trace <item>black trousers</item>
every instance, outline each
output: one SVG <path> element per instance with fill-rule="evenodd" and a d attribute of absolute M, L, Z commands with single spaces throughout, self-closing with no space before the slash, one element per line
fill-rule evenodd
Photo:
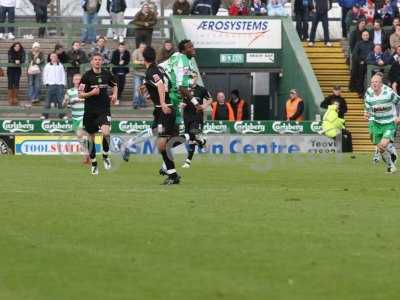
<path fill-rule="evenodd" d="M 322 13 L 320 13 L 316 12 L 313 20 L 312 25 L 310 36 L 310 42 L 315 42 L 316 31 L 318 26 L 319 22 L 323 22 L 322 23 L 324 34 L 324 41 L 325 43 L 329 42 L 329 31 L 328 16 L 328 12 Z"/>
<path fill-rule="evenodd" d="M 34 5 L 34 9 L 36 16 L 36 22 L 39 23 L 47 23 L 48 17 L 47 6 L 44 6 Z M 38 33 L 39 37 L 44 37 L 44 36 L 46 29 L 45 27 L 41 27 L 40 29 L 39 27 Z"/>
<path fill-rule="evenodd" d="M 140 44 L 140 43 L 144 42 L 147 46 L 151 46 L 152 41 L 152 37 L 153 29 L 137 29 L 135 30 L 135 34 L 136 48 L 138 48 Z"/>
<path fill-rule="evenodd" d="M 342 7 L 342 13 L 341 22 L 342 32 L 342 36 L 345 38 L 347 38 L 347 34 L 348 34 L 347 30 L 347 26 L 345 21 L 347 13 L 352 9 L 350 8 Z"/>
<path fill-rule="evenodd" d="M 20 84 L 21 72 L 21 68 L 15 67 L 10 67 L 7 69 L 8 85 L 8 89 L 19 89 Z"/>
<path fill-rule="evenodd" d="M 117 80 L 118 92 L 118 100 L 121 100 L 122 94 L 124 90 L 126 78 L 126 74 L 115 74 L 116 82 Z"/>
<path fill-rule="evenodd" d="M 303 11 L 299 12 L 297 12 L 295 16 L 296 24 L 296 30 L 299 36 L 302 41 L 307 40 L 309 35 L 308 34 L 308 30 L 309 12 L 308 7 L 305 7 Z"/>

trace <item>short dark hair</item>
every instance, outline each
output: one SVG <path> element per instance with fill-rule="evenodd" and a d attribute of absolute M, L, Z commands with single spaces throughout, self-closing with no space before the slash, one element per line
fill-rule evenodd
<path fill-rule="evenodd" d="M 119 46 L 125 46 L 126 45 L 125 42 L 121 42 L 120 41 Z"/>
<path fill-rule="evenodd" d="M 102 54 L 101 54 L 97 52 L 93 54 L 92 53 L 91 60 L 95 57 L 101 57 L 103 60 L 103 58 Z"/>
<path fill-rule="evenodd" d="M 144 60 L 149 63 L 154 63 L 156 59 L 156 52 L 154 48 L 150 46 L 147 46 L 143 53 Z"/>
<path fill-rule="evenodd" d="M 77 43 L 81 44 L 82 43 L 78 40 L 74 40 L 71 45 L 73 46 L 76 42 Z"/>
<path fill-rule="evenodd" d="M 180 41 L 178 45 L 178 48 L 179 52 L 183 52 L 185 49 L 186 43 L 187 45 L 190 41 L 191 43 L 191 40 L 185 39 L 181 41 Z"/>

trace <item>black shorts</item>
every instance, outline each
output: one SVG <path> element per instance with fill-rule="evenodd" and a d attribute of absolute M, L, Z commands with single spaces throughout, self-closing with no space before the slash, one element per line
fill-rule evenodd
<path fill-rule="evenodd" d="M 86 131 L 90 134 L 94 134 L 98 132 L 101 126 L 106 125 L 111 125 L 111 116 L 110 112 L 92 113 L 87 113 L 85 112 L 83 120 L 83 124 Z"/>
<path fill-rule="evenodd" d="M 172 111 L 171 112 L 170 114 L 165 114 L 162 110 L 161 108 L 156 107 L 153 112 L 154 119 L 153 121 L 152 128 L 154 131 L 155 129 L 159 137 L 166 137 L 177 136 L 179 133 L 179 129 L 177 124 L 176 123 L 176 111 L 171 107 L 170 107 Z"/>
<path fill-rule="evenodd" d="M 194 134 L 194 135 L 202 133 L 204 124 L 203 119 L 203 118 L 196 115 L 197 116 L 184 116 L 184 119 L 185 133 L 190 134 Z"/>

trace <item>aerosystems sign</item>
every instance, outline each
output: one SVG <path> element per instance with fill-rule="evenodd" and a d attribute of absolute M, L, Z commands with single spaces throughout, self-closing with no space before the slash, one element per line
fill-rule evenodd
<path fill-rule="evenodd" d="M 186 37 L 190 39 L 194 42 L 194 46 L 199 49 L 282 49 L 282 25 L 281 20 L 275 19 L 254 19 L 240 18 L 228 19 L 206 18 L 200 19 L 182 19 L 182 24 Z"/>

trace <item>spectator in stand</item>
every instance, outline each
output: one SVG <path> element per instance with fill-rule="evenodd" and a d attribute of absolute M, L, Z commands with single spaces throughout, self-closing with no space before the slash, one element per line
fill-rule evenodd
<path fill-rule="evenodd" d="M 55 52 L 58 56 L 59 60 L 60 63 L 64 64 L 68 63 L 68 58 L 66 52 L 65 53 L 63 45 L 59 44 L 56 44 L 54 50 L 54 54 Z M 48 62 L 52 61 L 50 59 L 51 53 L 50 53 L 47 58 L 47 62 Z"/>
<path fill-rule="evenodd" d="M 324 109 L 327 109 L 329 105 L 331 105 L 335 103 L 335 102 L 339 104 L 338 107 L 338 116 L 343 119 L 348 109 L 346 101 L 341 95 L 341 87 L 336 85 L 333 89 L 332 94 L 328 96 L 321 102 L 320 107 Z"/>
<path fill-rule="evenodd" d="M 365 19 L 365 17 L 361 9 L 360 10 L 360 5 L 356 4 L 352 7 L 352 10 L 348 12 L 345 18 L 346 29 L 347 35 L 349 32 L 350 28 L 352 25 L 356 25 L 357 26 L 360 19 Z"/>
<path fill-rule="evenodd" d="M 83 20 L 84 26 L 81 33 L 81 41 L 83 46 L 86 43 L 94 43 L 96 40 L 96 30 L 95 26 L 97 25 L 97 19 L 98 13 L 101 7 L 102 0 L 80 0 L 81 6 L 84 12 L 83 16 Z"/>
<path fill-rule="evenodd" d="M 114 67 L 112 68 L 112 72 L 115 76 L 117 82 L 118 92 L 118 97 L 117 101 L 114 105 L 119 105 L 119 103 L 122 99 L 122 95 L 125 86 L 126 76 L 129 72 L 129 64 L 131 59 L 131 55 L 126 46 L 125 43 L 120 43 L 117 49 L 113 51 L 112 56 L 111 62 Z"/>
<path fill-rule="evenodd" d="M 14 65 L 7 68 L 8 86 L 8 100 L 10 105 L 18 105 L 18 92 L 20 84 L 21 72 L 21 65 L 25 63 L 26 55 L 25 51 L 23 47 L 20 42 L 15 42 L 10 46 L 8 53 L 8 63 Z"/>
<path fill-rule="evenodd" d="M 71 50 L 67 52 L 68 62 L 70 65 L 67 69 L 67 78 L 68 88 L 72 88 L 73 84 L 72 79 L 74 75 L 79 73 L 81 72 L 80 68 L 82 64 L 88 63 L 88 58 L 85 52 L 81 48 L 81 43 L 78 41 L 74 41 L 72 44 L 72 48 Z"/>
<path fill-rule="evenodd" d="M 302 99 L 300 98 L 296 89 L 292 89 L 289 94 L 289 98 L 286 103 L 284 110 L 284 119 L 287 121 L 293 121 L 300 122 L 304 120 L 304 103 Z"/>
<path fill-rule="evenodd" d="M 166 41 L 165 39 L 163 46 L 160 51 L 157 58 L 157 63 L 159 64 L 167 60 L 172 54 L 176 52 L 176 51 L 171 40 L 167 39 Z"/>
<path fill-rule="evenodd" d="M 230 104 L 234 114 L 235 121 L 250 120 L 250 117 L 248 105 L 245 100 L 241 99 L 239 93 L 239 91 L 240 90 L 236 89 L 231 92 L 231 97 Z"/>
<path fill-rule="evenodd" d="M 158 15 L 158 7 L 156 2 L 152 0 L 143 0 L 145 1 L 141 1 L 140 5 L 142 6 L 143 4 L 147 3 L 149 6 L 150 11 L 157 17 Z"/>
<path fill-rule="evenodd" d="M 397 46 L 396 51 L 392 57 L 392 64 L 389 73 L 389 81 L 391 82 L 392 88 L 396 93 L 400 93 L 400 46 Z"/>
<path fill-rule="evenodd" d="M 192 5 L 191 15 L 213 15 L 213 1 L 211 0 L 195 0 Z"/>
<path fill-rule="evenodd" d="M 91 53 L 91 55 L 98 53 L 103 57 L 103 68 L 108 68 L 111 61 L 111 51 L 110 49 L 106 47 L 107 42 L 105 37 L 101 36 L 97 39 L 96 43 L 96 47 L 92 48 Z"/>
<path fill-rule="evenodd" d="M 229 102 L 226 101 L 225 94 L 222 92 L 218 92 L 217 97 L 217 101 L 212 103 L 211 105 L 212 109 L 212 120 L 233 121 L 235 121 L 233 110 Z"/>
<path fill-rule="evenodd" d="M 390 47 L 392 51 L 392 53 L 394 53 L 396 48 L 400 45 L 400 25 L 397 25 L 394 33 L 390 35 Z"/>
<path fill-rule="evenodd" d="M 377 12 L 380 16 L 381 17 L 383 26 L 391 26 L 394 18 L 395 16 L 395 12 L 389 0 L 385 0 L 384 3 L 383 7 L 379 10 Z"/>
<path fill-rule="evenodd" d="M 386 32 L 382 30 L 382 20 L 378 19 L 377 18 L 374 22 L 373 30 L 370 33 L 370 35 L 371 39 L 375 46 L 376 45 L 381 45 L 384 51 L 388 48 L 389 48 L 388 42 L 388 38 Z"/>
<path fill-rule="evenodd" d="M 30 100 L 30 104 L 27 104 L 28 107 L 39 102 L 39 98 L 41 86 L 41 76 L 42 70 L 46 62 L 45 57 L 43 53 L 40 48 L 40 44 L 38 42 L 34 42 L 32 46 L 32 50 L 28 53 L 28 71 L 27 69 L 28 77 L 28 96 Z"/>
<path fill-rule="evenodd" d="M 212 13 L 213 15 L 217 15 L 218 12 L 221 5 L 221 0 L 212 0 Z"/>
<path fill-rule="evenodd" d="M 175 2 L 173 4 L 173 15 L 181 16 L 186 15 L 190 15 L 190 3 L 186 0 L 175 0 Z"/>
<path fill-rule="evenodd" d="M 4 23 L 6 22 L 6 18 L 8 18 L 8 23 L 14 23 L 15 21 L 15 12 L 16 0 L 0 0 L 0 23 Z M 12 40 L 15 39 L 15 34 L 14 36 L 15 28 L 13 27 L 9 27 L 8 29 L 8 33 L 5 32 L 6 27 L 0 27 L 0 39 L 8 39 Z"/>
<path fill-rule="evenodd" d="M 287 16 L 284 5 L 285 4 L 285 0 L 270 0 L 267 7 L 268 12 L 268 16 Z"/>
<path fill-rule="evenodd" d="M 265 4 L 260 1 L 262 0 L 253 0 L 253 2 L 251 6 L 251 15 L 256 16 L 266 16 L 267 14 L 267 9 Z"/>
<path fill-rule="evenodd" d="M 132 58 L 134 66 L 133 75 L 134 84 L 133 85 L 133 107 L 134 109 L 138 109 L 140 107 L 145 107 L 145 100 L 143 96 L 142 96 L 140 92 L 140 88 L 143 83 L 145 72 L 144 60 L 143 53 L 147 46 L 146 44 L 142 42 L 139 46 L 132 54 Z"/>
<path fill-rule="evenodd" d="M 155 24 L 156 26 L 157 21 L 157 17 L 155 13 L 151 11 L 148 3 L 144 3 L 141 9 L 135 16 L 132 22 L 135 28 L 136 48 L 138 48 L 143 41 L 147 46 L 151 46 L 152 40 L 153 28 Z"/>
<path fill-rule="evenodd" d="M 50 5 L 51 0 L 30 0 L 33 6 L 35 13 L 36 17 L 36 21 L 37 23 L 46 24 L 48 20 L 48 13 L 47 11 L 49 3 Z M 45 34 L 46 30 L 46 28 L 44 27 L 40 27 L 38 31 L 38 34 L 39 38 L 43 38 Z"/>
<path fill-rule="evenodd" d="M 373 50 L 374 46 L 370 39 L 369 33 L 366 29 L 362 33 L 362 40 L 357 43 L 352 54 L 352 60 L 351 77 L 349 87 L 350 91 L 358 93 L 362 98 L 364 95 L 365 88 L 364 85 L 365 77 L 367 69 L 367 65 L 366 60 L 370 52 Z"/>
<path fill-rule="evenodd" d="M 362 10 L 365 18 L 368 25 L 373 23 L 375 15 L 375 3 L 369 0 L 368 0 L 366 5 L 362 7 Z"/>
<path fill-rule="evenodd" d="M 322 23 L 324 34 L 324 42 L 327 47 L 331 47 L 332 45 L 330 42 L 329 34 L 329 30 L 328 11 L 330 10 L 331 6 L 330 2 L 327 0 L 314 0 L 313 3 L 313 7 L 312 11 L 314 12 L 314 17 L 312 22 L 312 26 L 310 36 L 310 41 L 308 45 L 313 48 L 315 40 L 316 32 L 319 22 L 323 22 Z"/>
<path fill-rule="evenodd" d="M 362 40 L 362 34 L 366 29 L 366 20 L 363 18 L 362 18 L 358 20 L 358 21 L 356 29 L 350 33 L 349 43 L 349 47 L 352 53 L 353 49 L 354 50 L 356 43 Z"/>
<path fill-rule="evenodd" d="M 396 17 L 393 19 L 392 26 L 388 32 L 389 38 L 390 36 L 390 35 L 394 33 L 397 25 L 400 25 L 400 18 L 398 17 Z"/>
<path fill-rule="evenodd" d="M 125 0 L 107 0 L 107 11 L 110 15 L 111 19 L 111 24 L 120 26 L 125 24 L 124 21 L 124 13 L 127 7 L 126 2 Z M 115 40 L 119 40 L 121 43 L 124 39 L 124 28 L 113 28 L 113 39 Z"/>
<path fill-rule="evenodd" d="M 48 119 L 49 113 L 48 111 L 51 107 L 52 102 L 60 110 L 64 109 L 63 108 L 64 91 L 66 84 L 66 78 L 64 66 L 59 62 L 58 55 L 55 53 L 50 53 L 50 62 L 45 65 L 43 72 L 43 83 L 47 88 L 48 92 L 44 107 L 44 111 L 41 118 L 44 119 Z M 59 111 L 59 118 L 65 118 L 66 120 L 65 114 L 61 111 Z"/>
<path fill-rule="evenodd" d="M 301 41 L 305 41 L 307 40 L 309 36 L 308 32 L 309 26 L 308 27 L 309 16 L 310 18 L 309 13 L 312 2 L 311 0 L 295 0 L 294 3 L 294 11 L 296 23 L 296 30 L 298 34 Z"/>
<path fill-rule="evenodd" d="M 367 64 L 372 65 L 378 66 L 379 67 L 383 67 L 386 65 L 391 63 L 391 58 L 392 60 L 391 54 L 385 51 L 385 53 L 383 50 L 381 45 L 377 44 L 375 44 L 373 50 L 368 55 L 366 60 Z M 379 72 L 384 72 L 384 68 L 380 69 L 379 68 Z M 373 71 L 376 72 L 376 70 Z"/>
<path fill-rule="evenodd" d="M 249 12 L 246 4 L 242 2 L 244 1 L 242 0 L 234 0 L 228 11 L 230 17 L 231 16 L 245 16 L 249 15 Z"/>
<path fill-rule="evenodd" d="M 356 5 L 360 5 L 361 6 L 365 4 L 365 0 L 339 0 L 338 3 L 341 8 L 342 15 L 341 20 L 342 32 L 342 36 L 345 38 L 347 38 L 348 28 L 346 24 L 346 19 L 348 12 L 352 10 Z"/>

